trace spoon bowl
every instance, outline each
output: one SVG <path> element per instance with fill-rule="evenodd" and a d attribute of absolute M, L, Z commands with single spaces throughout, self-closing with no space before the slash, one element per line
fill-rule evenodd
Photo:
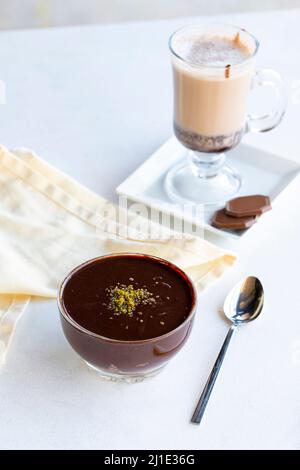
<path fill-rule="evenodd" d="M 245 323 L 252 321 L 258 317 L 262 310 L 264 302 L 264 291 L 260 280 L 253 276 L 250 276 L 236 284 L 226 297 L 223 308 L 225 316 L 235 325 Z"/>

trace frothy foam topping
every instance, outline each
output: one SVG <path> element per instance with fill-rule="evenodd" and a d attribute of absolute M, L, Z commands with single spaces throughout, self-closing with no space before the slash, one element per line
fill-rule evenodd
<path fill-rule="evenodd" d="M 240 39 L 239 33 L 233 38 L 208 35 L 198 35 L 194 34 L 174 39 L 173 48 L 178 55 L 183 59 L 194 64 L 204 65 L 219 66 L 234 65 L 242 62 L 251 56 L 251 52 L 246 45 Z"/>

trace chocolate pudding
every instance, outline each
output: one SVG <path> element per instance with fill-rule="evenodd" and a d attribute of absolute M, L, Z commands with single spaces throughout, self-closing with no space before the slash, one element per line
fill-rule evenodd
<path fill-rule="evenodd" d="M 195 289 L 186 274 L 173 264 L 159 258 L 138 254 L 119 254 L 105 256 L 89 261 L 72 271 L 63 283 L 61 288 L 58 302 L 64 331 L 68 340 L 72 346 L 88 364 L 99 371 L 103 375 L 116 377 L 125 376 L 132 378 L 147 376 L 161 367 L 181 348 L 189 335 L 195 310 L 196 298 Z"/>
<path fill-rule="evenodd" d="M 104 258 L 86 266 L 71 277 L 64 288 L 63 299 L 64 306 L 69 316 L 82 327 L 92 332 L 108 338 L 131 341 L 140 340 L 158 337 L 175 329 L 186 319 L 191 309 L 192 301 L 190 289 L 179 273 L 166 265 L 160 264 L 150 258 L 128 257 L 120 257 Z"/>

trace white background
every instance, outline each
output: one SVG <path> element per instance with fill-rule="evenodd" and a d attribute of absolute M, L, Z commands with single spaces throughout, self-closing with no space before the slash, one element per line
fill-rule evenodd
<path fill-rule="evenodd" d="M 228 13 L 247 11 L 256 11 L 280 8 L 291 8 L 300 7 L 300 0 L 209 0 L 154 0 L 36 0 L 0 0 L 0 28 L 7 29 L 15 28 L 44 27 L 98 23 L 157 19 L 196 15 Z"/>
<path fill-rule="evenodd" d="M 101 448 L 140 449 L 263 448 L 300 448 L 300 355 L 299 238 L 300 228 L 299 207 L 300 187 L 293 194 L 289 194 L 256 226 L 236 249 L 240 255 L 238 266 L 200 297 L 199 308 L 193 332 L 188 344 L 161 375 L 150 381 L 138 385 L 115 384 L 102 381 L 89 372 L 69 347 L 62 334 L 55 302 L 44 301 L 32 303 L 20 322 L 6 364 L 0 372 L 0 448 Z M 42 31 L 2 33 L 0 44 L 1 77 L 7 84 L 7 104 L 0 108 L 1 142 L 9 147 L 24 146 L 32 148 L 47 160 L 104 196 L 114 198 L 114 188 L 171 135 L 172 130 L 171 77 L 167 45 L 168 35 L 188 19 L 177 19 L 164 22 L 89 27 Z M 189 419 L 229 326 L 217 312 L 227 292 L 240 277 L 249 274 L 259 275 L 265 287 L 266 303 L 262 318 L 238 331 L 232 342 L 201 426 L 190 425 Z M 300 11 L 240 15 L 218 18 L 249 28 L 262 42 L 257 64 L 275 68 L 286 75 L 289 86 L 300 80 L 299 37 Z M 299 160 L 299 125 L 300 105 L 290 91 L 290 104 L 285 120 L 277 130 L 268 134 L 248 136 L 246 140 Z"/>

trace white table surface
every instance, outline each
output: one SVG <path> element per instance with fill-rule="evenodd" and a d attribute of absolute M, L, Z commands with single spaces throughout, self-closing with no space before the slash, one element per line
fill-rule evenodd
<path fill-rule="evenodd" d="M 274 210 L 266 225 L 261 222 L 236 249 L 240 254 L 238 266 L 202 296 L 193 333 L 187 345 L 161 375 L 150 381 L 137 385 L 117 384 L 102 381 L 89 372 L 69 347 L 62 334 L 55 302 L 45 301 L 31 304 L 20 321 L 6 364 L 0 372 L 0 448 L 51 449 L 85 448 L 112 449 L 216 449 L 275 449 L 300 448 L 300 293 L 299 280 L 300 258 L 299 242 L 300 224 L 299 210 L 300 188 L 287 195 Z M 185 18 L 171 21 L 0 33 L 0 77 L 7 85 L 7 104 L 0 107 L 1 142 L 9 147 L 24 146 L 32 148 L 50 162 L 102 195 L 115 199 L 114 188 L 171 135 L 171 77 L 167 44 L 168 35 L 177 27 L 188 22 Z M 189 423 L 189 419 L 227 330 L 227 324 L 217 312 L 228 290 L 237 279 L 250 273 L 258 274 L 266 287 L 266 304 L 263 316 L 256 322 L 240 330 L 232 342 L 200 428 Z M 233 15 L 218 18 L 246 27 L 262 41 L 257 65 L 276 68 L 285 75 L 290 86 L 300 81 L 299 36 L 300 10 L 284 12 Z M 295 103 L 296 90 L 290 91 L 293 95 L 285 120 L 278 129 L 268 134 L 246 136 L 245 140 L 300 160 L 299 129 L 300 104 Z"/>

